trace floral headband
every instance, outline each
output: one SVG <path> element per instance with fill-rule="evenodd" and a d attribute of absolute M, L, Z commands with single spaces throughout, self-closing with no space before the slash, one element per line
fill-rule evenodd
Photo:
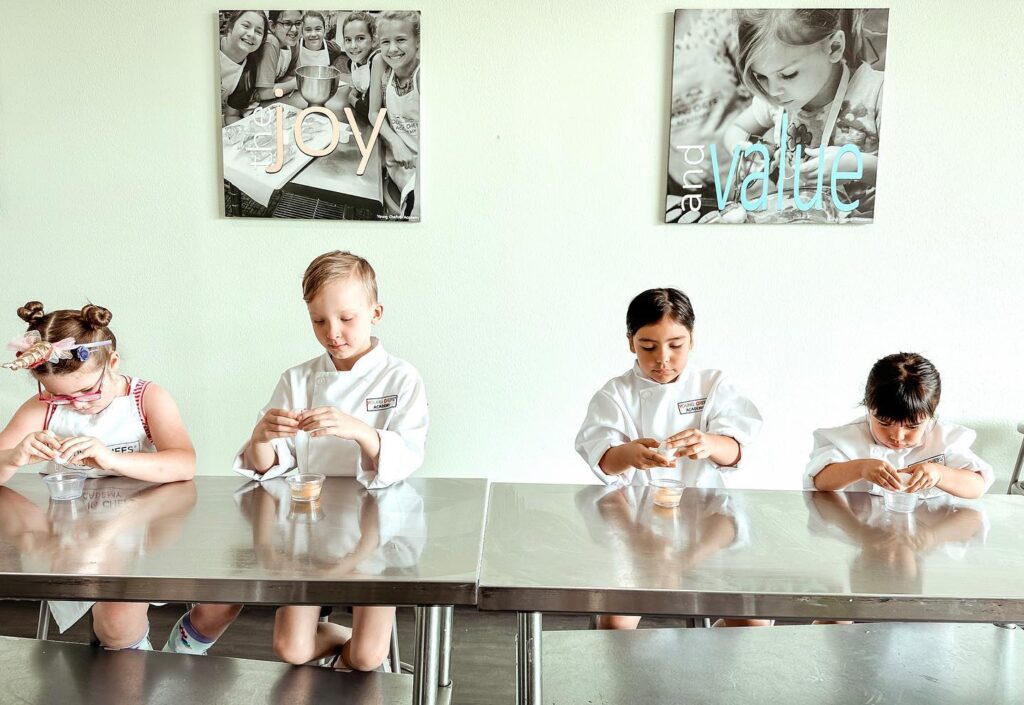
<path fill-rule="evenodd" d="M 10 362 L 0 364 L 0 367 L 12 370 L 27 369 L 32 369 L 48 362 L 53 363 L 73 358 L 83 362 L 87 361 L 91 355 L 91 349 L 113 344 L 111 340 L 106 340 L 89 343 L 79 344 L 72 338 L 66 338 L 54 343 L 43 341 L 38 331 L 33 330 L 7 344 L 7 349 L 16 352 L 16 359 Z"/>

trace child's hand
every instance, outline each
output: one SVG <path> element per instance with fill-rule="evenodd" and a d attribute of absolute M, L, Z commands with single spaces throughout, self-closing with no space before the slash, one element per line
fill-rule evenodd
<path fill-rule="evenodd" d="M 905 471 L 910 475 L 907 485 L 906 492 L 910 493 L 928 489 L 936 486 L 943 479 L 942 466 L 931 462 L 927 462 L 911 466 Z"/>
<path fill-rule="evenodd" d="M 712 450 L 704 433 L 697 429 L 688 429 L 665 439 L 668 447 L 677 449 L 676 457 L 684 456 L 692 460 L 700 460 L 708 458 L 711 454 Z"/>
<path fill-rule="evenodd" d="M 817 174 L 820 162 L 824 164 L 823 173 L 826 181 L 831 175 L 840 147 L 830 146 L 823 150 L 812 148 L 805 149 L 805 157 L 801 164 L 800 169 L 801 174 Z M 855 171 L 857 167 L 857 157 L 853 152 L 845 151 L 839 163 L 840 171 Z"/>
<path fill-rule="evenodd" d="M 252 441 L 259 443 L 269 443 L 276 438 L 294 437 L 299 429 L 299 420 L 302 412 L 274 408 L 269 410 L 257 424 L 252 435 Z"/>
<path fill-rule="evenodd" d="M 312 437 L 318 437 L 330 435 L 351 440 L 355 440 L 360 431 L 366 427 L 365 423 L 333 407 L 325 406 L 304 411 L 300 414 L 299 423 L 299 428 L 308 433 Z"/>
<path fill-rule="evenodd" d="M 648 470 L 654 468 L 675 468 L 675 463 L 667 459 L 657 451 L 659 444 L 657 440 L 650 438 L 642 438 L 620 446 L 621 460 L 628 466 L 642 470 Z"/>
<path fill-rule="evenodd" d="M 116 459 L 115 454 L 104 444 L 98 439 L 88 436 L 77 436 L 63 439 L 60 443 L 60 454 L 66 463 L 91 467 L 113 472 Z"/>
<path fill-rule="evenodd" d="M 19 467 L 56 458 L 60 452 L 60 442 L 51 431 L 38 431 L 29 434 L 16 445 L 14 463 Z"/>
<path fill-rule="evenodd" d="M 862 478 L 883 488 L 893 491 L 901 491 L 901 486 L 900 481 L 895 470 L 892 465 L 885 461 L 872 459 L 865 459 L 857 461 L 860 472 Z"/>

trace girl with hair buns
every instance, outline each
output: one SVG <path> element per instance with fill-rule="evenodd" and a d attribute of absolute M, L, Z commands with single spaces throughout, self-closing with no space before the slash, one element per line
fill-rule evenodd
<path fill-rule="evenodd" d="M 147 381 L 119 373 L 120 360 L 116 339 L 109 326 L 112 316 L 108 309 L 90 304 L 79 310 L 57 310 L 46 313 L 41 302 L 33 301 L 18 309 L 18 316 L 29 324 L 27 331 L 7 346 L 18 355 L 3 368 L 28 370 L 37 382 L 37 392 L 21 405 L 0 434 L 0 483 L 6 482 L 20 467 L 43 462 L 42 474 L 58 472 L 69 466 L 92 477 L 117 475 L 157 483 L 191 479 L 195 473 L 195 453 L 175 403 L 168 391 Z M 93 610 L 95 634 L 106 648 L 149 649 L 148 603 L 96 603 Z M 51 602 L 51 608 L 62 633 L 94 606 L 87 602 Z"/>

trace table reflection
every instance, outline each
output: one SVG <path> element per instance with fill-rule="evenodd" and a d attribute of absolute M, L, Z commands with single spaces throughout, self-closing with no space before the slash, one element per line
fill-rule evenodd
<path fill-rule="evenodd" d="M 652 498 L 653 488 L 646 486 L 628 486 L 620 488 L 588 486 L 576 493 L 576 504 L 593 541 L 607 546 L 609 551 L 628 560 L 628 573 L 637 583 L 659 587 L 680 587 L 683 583 L 683 576 L 719 551 L 740 549 L 749 542 L 749 523 L 738 499 L 715 489 L 686 488 L 678 508 L 668 509 L 655 505 Z"/>
<path fill-rule="evenodd" d="M 251 525 L 254 552 L 259 565 L 272 573 L 313 572 L 319 578 L 394 576 L 414 576 L 426 542 L 427 531 L 423 499 L 412 485 L 403 483 L 370 492 L 355 483 L 325 483 L 320 500 L 313 502 L 294 502 L 285 479 L 275 479 L 261 484 L 251 483 L 236 493 L 236 500 L 243 515 Z"/>
<path fill-rule="evenodd" d="M 830 536 L 840 541 L 857 546 L 860 552 L 849 562 L 850 591 L 861 594 L 884 593 L 923 594 L 926 574 L 924 563 L 927 556 L 941 552 L 945 558 L 955 561 L 964 557 L 972 545 L 983 545 L 989 529 L 984 506 L 947 496 L 919 502 L 914 513 L 902 514 L 885 510 L 883 497 L 866 493 L 810 492 L 805 495 L 809 510 L 808 528 L 812 533 Z"/>
<path fill-rule="evenodd" d="M 76 500 L 50 501 L 45 507 L 6 485 L 0 488 L 0 540 L 16 549 L 22 572 L 86 575 L 116 574 L 143 556 L 177 541 L 196 502 L 196 488 L 192 481 L 155 485 L 125 478 L 103 478 L 86 481 L 82 497 Z"/>

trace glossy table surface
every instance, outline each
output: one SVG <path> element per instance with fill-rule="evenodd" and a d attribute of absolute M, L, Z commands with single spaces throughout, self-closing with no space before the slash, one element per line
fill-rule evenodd
<path fill-rule="evenodd" d="M 921 503 L 910 516 L 886 511 L 881 497 L 858 493 L 686 489 L 679 507 L 667 510 L 653 505 L 648 487 L 615 490 L 600 486 L 492 484 L 478 604 L 482 609 L 530 612 L 585 612 L 807 618 L 1004 622 L 1024 621 L 1024 498 L 994 495 L 974 502 L 941 498 Z"/>
<path fill-rule="evenodd" d="M 0 488 L 0 597 L 35 599 L 187 601 L 280 604 L 475 604 L 487 486 L 483 479 L 413 479 L 383 490 L 367 491 L 352 478 L 328 478 L 318 503 L 293 502 L 284 478 L 256 484 L 235 476 L 199 477 L 189 482 L 152 485 L 122 478 L 88 480 L 83 498 L 72 501 L 52 501 L 40 476 L 23 473 Z"/>
<path fill-rule="evenodd" d="M 544 703 L 554 705 L 643 703 L 649 705 L 697 703 L 704 705 L 748 705 L 752 703 L 783 702 L 789 705 L 960 705 L 966 703 L 1009 705 L 1024 702 L 1024 629 L 1011 630 L 985 624 L 885 624 L 871 624 L 729 629 L 646 629 L 633 632 L 589 631 L 544 632 Z"/>
<path fill-rule="evenodd" d="M 296 667 L 281 663 L 213 657 L 195 657 L 155 652 L 109 651 L 84 645 L 0 637 L 0 661 L 3 665 L 4 686 L 0 691 L 0 704 L 36 705 L 81 704 L 109 705 L 114 704 L 181 705 L 185 703 L 216 703 L 220 705 L 280 705 L 287 703 L 346 705 L 405 705 L 411 701 L 412 676 L 380 673 L 343 673 L 314 666 Z"/>

